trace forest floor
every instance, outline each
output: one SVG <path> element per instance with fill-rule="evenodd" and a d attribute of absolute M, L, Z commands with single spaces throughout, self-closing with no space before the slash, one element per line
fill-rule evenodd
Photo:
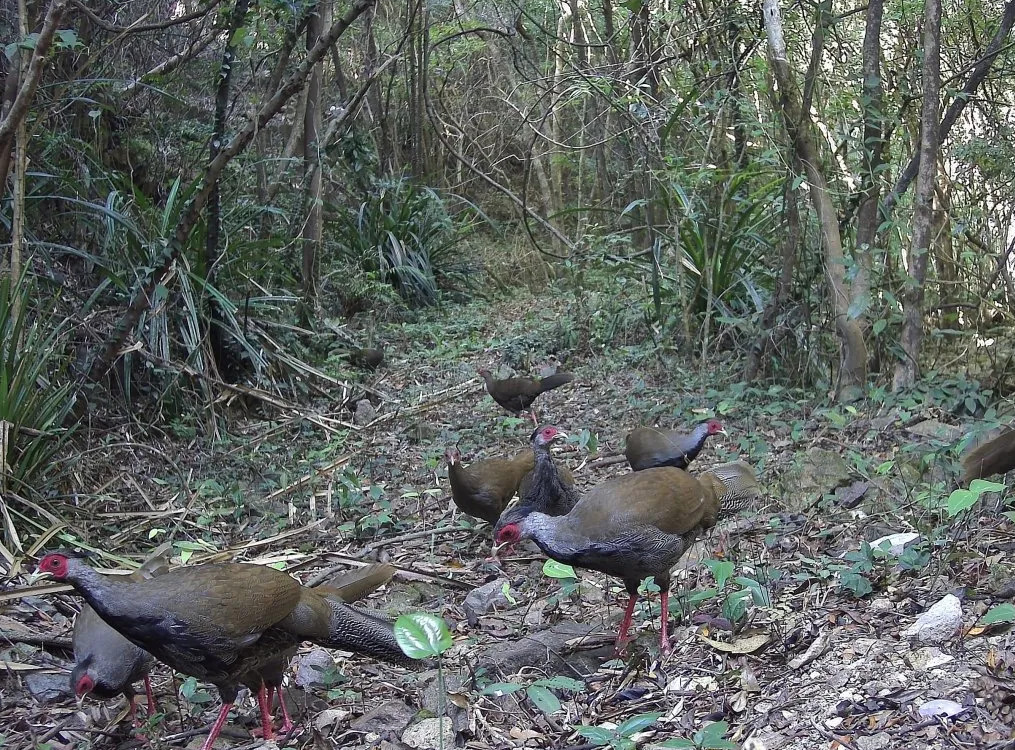
<path fill-rule="evenodd" d="M 931 386 L 899 400 L 886 394 L 853 408 L 830 404 L 822 394 L 736 382 L 740 364 L 732 355 L 701 372 L 675 355 L 638 342 L 603 348 L 571 329 L 580 326 L 561 299 L 521 297 L 448 309 L 383 329 L 387 364 L 377 372 L 286 409 L 257 398 L 216 405 L 218 439 L 206 439 L 210 426 L 177 418 L 161 429 L 138 421 L 82 431 L 64 502 L 24 529 L 28 552 L 69 545 L 99 550 L 106 568 L 138 561 L 165 540 L 188 562 L 229 558 L 282 565 L 303 580 L 374 559 L 398 566 L 397 577 L 363 604 L 392 614 L 426 611 L 446 619 L 456 643 L 443 657 L 448 699 L 439 706 L 436 677 L 337 654 L 337 669 L 311 670 L 321 654 L 299 657 L 298 682 L 286 689 L 299 728 L 281 747 L 364 748 L 437 747 L 434 715 L 446 711 L 453 720 L 455 744 L 473 748 L 742 747 L 772 750 L 1007 747 L 1015 734 L 1015 662 L 1006 625 L 984 625 L 981 618 L 994 602 L 984 596 L 1011 576 L 1005 558 L 1015 538 L 1009 518 L 982 504 L 952 519 L 942 510 L 956 484 L 955 444 L 978 421 L 958 415 L 967 400 L 950 386 Z M 621 582 L 583 571 L 578 583 L 545 575 L 537 548 L 523 546 L 499 568 L 489 561 L 490 527 L 456 513 L 447 485 L 443 448 L 458 442 L 466 461 L 525 450 L 532 424 L 505 416 L 486 394 L 474 368 L 483 365 L 537 374 L 554 354 L 577 379 L 536 402 L 541 421 L 567 430 L 570 449 L 556 453 L 583 489 L 629 469 L 607 459 L 621 452 L 626 431 L 643 423 L 676 428 L 715 413 L 730 435 L 710 442 L 691 470 L 741 457 L 758 468 L 763 501 L 701 542 L 676 566 L 671 601 L 672 654 L 659 654 L 657 594 L 635 612 L 638 637 L 621 660 L 611 654 L 624 599 Z M 103 748 L 136 746 L 123 700 L 76 702 L 67 690 L 68 640 L 77 598 L 19 578 L 6 592 L 0 621 L 7 672 L 0 709 L 2 747 Z M 218 708 L 215 692 L 181 679 L 158 667 L 153 678 L 162 716 L 149 730 L 153 747 L 196 747 Z M 940 639 L 924 642 L 903 634 L 923 612 L 950 594 L 961 600 L 961 616 Z M 251 748 L 256 707 L 241 698 L 221 747 Z M 871 548 L 870 542 L 897 532 L 913 537 L 904 549 Z M 356 426 L 349 406 L 367 397 Z"/>

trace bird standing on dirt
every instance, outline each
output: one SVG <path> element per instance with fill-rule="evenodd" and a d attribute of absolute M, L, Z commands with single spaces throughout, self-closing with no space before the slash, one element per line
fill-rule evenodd
<path fill-rule="evenodd" d="M 505 510 L 495 524 L 494 532 L 495 540 L 501 529 L 510 524 L 519 522 L 533 511 L 552 516 L 561 516 L 569 512 L 579 500 L 580 495 L 574 485 L 574 478 L 566 468 L 557 466 L 551 454 L 551 446 L 558 440 L 567 436 L 551 424 L 533 431 L 531 436 L 533 469 L 523 480 L 519 492 L 520 500 L 518 504 Z M 497 557 L 496 545 L 493 558 Z M 514 545 L 508 545 L 509 550 Z"/>
<path fill-rule="evenodd" d="M 125 581 L 103 576 L 76 556 L 51 552 L 40 561 L 38 571 L 70 583 L 104 621 L 135 644 L 178 671 L 212 683 L 217 687 L 224 704 L 201 750 L 210 750 L 226 721 L 241 682 L 261 673 L 303 641 L 371 656 L 397 664 L 412 664 L 397 644 L 391 624 L 301 584 L 286 573 L 265 566 L 234 563 L 209 564 L 177 569 L 146 581 Z M 258 694 L 265 740 L 273 737 L 266 689 L 262 681 Z"/>
<path fill-rule="evenodd" d="M 326 598 L 348 603 L 354 602 L 390 581 L 396 571 L 393 566 L 381 563 L 375 563 L 342 573 L 329 580 L 329 584 L 313 587 L 313 590 Z M 289 663 L 296 652 L 296 646 L 281 656 L 255 671 L 242 677 L 240 681 L 259 697 L 262 690 L 266 692 L 265 704 L 270 712 L 267 716 L 262 715 L 262 727 L 259 733 L 263 736 L 266 727 L 271 727 L 270 711 L 274 694 L 277 690 L 283 722 L 278 731 L 280 736 L 286 736 L 292 731 L 294 725 L 282 692 L 283 678 Z"/>
<path fill-rule="evenodd" d="M 148 652 L 132 643 L 107 624 L 86 603 L 75 619 L 72 640 L 75 663 L 70 676 L 70 687 L 79 698 L 89 694 L 104 700 L 123 694 L 128 699 L 132 721 L 136 726 L 136 695 L 132 686 L 139 680 L 144 681 L 149 717 L 155 713 L 156 708 L 149 675 L 154 659 Z M 169 570 L 163 557 L 154 557 L 129 576 L 130 580 L 141 581 L 161 574 Z"/>
<path fill-rule="evenodd" d="M 445 450 L 445 459 L 448 465 L 448 477 L 454 502 L 462 512 L 494 524 L 519 488 L 521 481 L 531 473 L 534 464 L 532 452 L 527 450 L 506 459 L 495 458 L 475 461 L 467 467 L 462 465 L 460 453 L 456 446 Z"/>
<path fill-rule="evenodd" d="M 484 378 L 487 391 L 496 403 L 515 416 L 530 408 L 537 397 L 547 391 L 554 389 L 574 380 L 573 374 L 560 372 L 542 379 L 536 379 L 519 377 L 500 380 L 494 378 L 488 369 L 480 368 L 476 372 Z M 534 410 L 530 415 L 534 425 L 538 424 Z"/>
<path fill-rule="evenodd" d="M 720 422 L 714 418 L 699 423 L 690 434 L 649 427 L 636 428 L 627 435 L 625 454 L 633 471 L 637 471 L 664 466 L 686 469 L 690 462 L 699 454 L 708 438 L 716 434 L 726 434 Z"/>
<path fill-rule="evenodd" d="M 560 562 L 603 572 L 623 579 L 629 598 L 617 640 L 617 649 L 622 651 L 631 622 L 640 582 L 651 575 L 661 589 L 662 621 L 660 638 L 662 651 L 669 653 L 667 628 L 670 570 L 693 543 L 700 532 L 715 525 L 717 520 L 733 513 L 758 496 L 759 488 L 752 468 L 744 462 L 735 462 L 714 468 L 696 478 L 682 470 L 670 467 L 653 468 L 618 477 L 600 484 L 585 494 L 568 514 L 555 517 L 539 512 L 531 512 L 519 521 L 502 527 L 495 540 L 499 544 L 511 544 L 523 539 L 532 539 L 546 555 Z"/>

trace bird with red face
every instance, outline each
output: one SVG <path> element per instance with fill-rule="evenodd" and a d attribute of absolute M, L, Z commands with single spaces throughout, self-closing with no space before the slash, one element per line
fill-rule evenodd
<path fill-rule="evenodd" d="M 503 512 L 494 527 L 495 546 L 494 557 L 498 555 L 499 535 L 504 527 L 517 523 L 530 513 L 537 512 L 552 516 L 565 515 L 578 501 L 580 495 L 569 472 L 562 472 L 552 458 L 551 445 L 568 436 L 551 424 L 534 430 L 531 437 L 534 465 L 531 472 L 523 483 L 519 503 Z M 513 549 L 513 545 L 508 545 L 508 553 Z"/>
<path fill-rule="evenodd" d="M 149 717 L 155 713 L 156 708 L 149 675 L 155 660 L 148 652 L 132 643 L 107 624 L 86 603 L 75 619 L 72 640 L 75 663 L 71 673 L 70 684 L 76 696 L 81 698 L 89 694 L 103 701 L 123 694 L 128 700 L 132 719 L 137 725 L 135 683 L 144 680 Z M 162 556 L 155 556 L 129 577 L 133 580 L 141 581 L 163 573 L 168 569 Z"/>
<path fill-rule="evenodd" d="M 699 454 L 708 438 L 717 434 L 727 434 L 718 419 L 709 419 L 698 424 L 691 433 L 687 434 L 675 431 L 667 431 L 649 427 L 640 427 L 630 432 L 626 438 L 625 454 L 631 467 L 635 471 L 665 466 L 686 469 L 691 461 Z"/>
<path fill-rule="evenodd" d="M 753 469 L 745 462 L 735 462 L 714 468 L 696 477 L 673 467 L 652 468 L 613 478 L 592 488 L 566 514 L 555 516 L 532 510 L 502 526 L 495 537 L 496 544 L 511 546 L 524 539 L 533 540 L 547 556 L 559 562 L 599 571 L 623 579 L 629 598 L 617 640 L 617 651 L 623 650 L 642 579 L 652 576 L 661 589 L 662 621 L 660 644 L 663 652 L 669 652 L 667 629 L 670 570 L 701 533 L 758 496 L 759 490 Z"/>

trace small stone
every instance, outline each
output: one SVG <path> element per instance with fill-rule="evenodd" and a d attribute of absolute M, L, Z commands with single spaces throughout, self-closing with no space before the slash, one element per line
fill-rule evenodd
<path fill-rule="evenodd" d="M 953 594 L 948 594 L 917 618 L 916 622 L 909 628 L 903 631 L 902 635 L 920 641 L 928 643 L 939 643 L 949 640 L 960 629 L 962 622 L 962 613 L 960 601 Z"/>
<path fill-rule="evenodd" d="M 365 425 L 371 423 L 376 417 L 376 410 L 371 402 L 367 399 L 362 399 L 357 402 L 353 420 L 355 425 Z"/>
<path fill-rule="evenodd" d="M 301 687 L 307 687 L 326 684 L 324 677 L 325 673 L 335 669 L 337 665 L 333 657 L 329 651 L 322 649 L 314 649 L 298 658 L 295 679 L 295 683 Z"/>
<path fill-rule="evenodd" d="M 359 732 L 380 734 L 385 731 L 400 733 L 408 726 L 415 714 L 413 709 L 400 700 L 392 700 L 379 705 L 354 721 L 350 725 L 352 729 Z"/>
<path fill-rule="evenodd" d="M 464 603 L 465 612 L 471 621 L 480 615 L 485 614 L 495 609 L 505 610 L 517 605 L 517 600 L 513 605 L 505 593 L 505 588 L 509 588 L 509 582 L 507 578 L 498 578 L 469 592 Z"/>
<path fill-rule="evenodd" d="M 44 704 L 60 701 L 73 695 L 66 675 L 49 673 L 37 673 L 28 674 L 25 678 L 25 684 L 30 694 L 37 700 Z"/>
<path fill-rule="evenodd" d="M 938 667 L 953 661 L 953 657 L 942 652 L 939 648 L 933 647 L 924 647 L 910 653 L 906 657 L 907 663 L 916 670 L 924 671 Z"/>
<path fill-rule="evenodd" d="M 441 748 L 453 748 L 455 745 L 451 719 L 444 717 L 425 719 L 410 727 L 402 734 L 402 741 L 409 746 L 418 750 L 437 750 Z"/>
<path fill-rule="evenodd" d="M 919 715 L 924 718 L 930 718 L 936 716 L 942 716 L 953 717 L 964 711 L 965 707 L 955 701 L 944 699 L 934 699 L 921 704 L 918 709 Z"/>
<path fill-rule="evenodd" d="M 898 556 L 903 554 L 905 547 L 920 539 L 920 534 L 913 532 L 903 532 L 886 535 L 870 542 L 870 546 L 872 550 L 879 549 L 883 543 L 887 542 L 889 546 L 888 552 L 893 555 Z"/>
<path fill-rule="evenodd" d="M 873 735 L 858 737 L 856 743 L 860 750 L 882 750 L 891 744 L 891 736 L 886 732 L 880 732 Z"/>
<path fill-rule="evenodd" d="M 892 603 L 889 599 L 883 598 L 878 598 L 871 601 L 870 605 L 870 609 L 875 612 L 886 612 L 891 610 L 894 608 Z"/>
<path fill-rule="evenodd" d="M 942 442 L 951 443 L 957 442 L 963 435 L 963 429 L 957 426 L 945 424 L 935 419 L 928 419 L 907 428 L 907 431 L 916 435 L 942 441 Z"/>
<path fill-rule="evenodd" d="M 345 720 L 348 716 L 350 712 L 343 709 L 327 709 L 318 714 L 314 721 L 314 727 L 320 732 L 331 727 L 336 725 Z"/>

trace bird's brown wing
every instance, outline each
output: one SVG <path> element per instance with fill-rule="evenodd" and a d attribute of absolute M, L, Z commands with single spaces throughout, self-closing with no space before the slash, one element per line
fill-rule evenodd
<path fill-rule="evenodd" d="M 493 381 L 488 388 L 490 395 L 496 402 L 509 411 L 521 411 L 529 408 L 541 391 L 539 382 L 528 378 L 509 378 L 509 379 Z"/>
<path fill-rule="evenodd" d="M 667 535 L 680 535 L 690 532 L 700 524 L 708 506 L 702 486 L 685 471 L 669 467 L 649 469 L 621 476 L 598 485 L 583 496 L 572 512 L 581 528 L 587 533 L 591 529 L 599 538 L 607 538 L 619 529 L 638 527 L 653 527 Z"/>

